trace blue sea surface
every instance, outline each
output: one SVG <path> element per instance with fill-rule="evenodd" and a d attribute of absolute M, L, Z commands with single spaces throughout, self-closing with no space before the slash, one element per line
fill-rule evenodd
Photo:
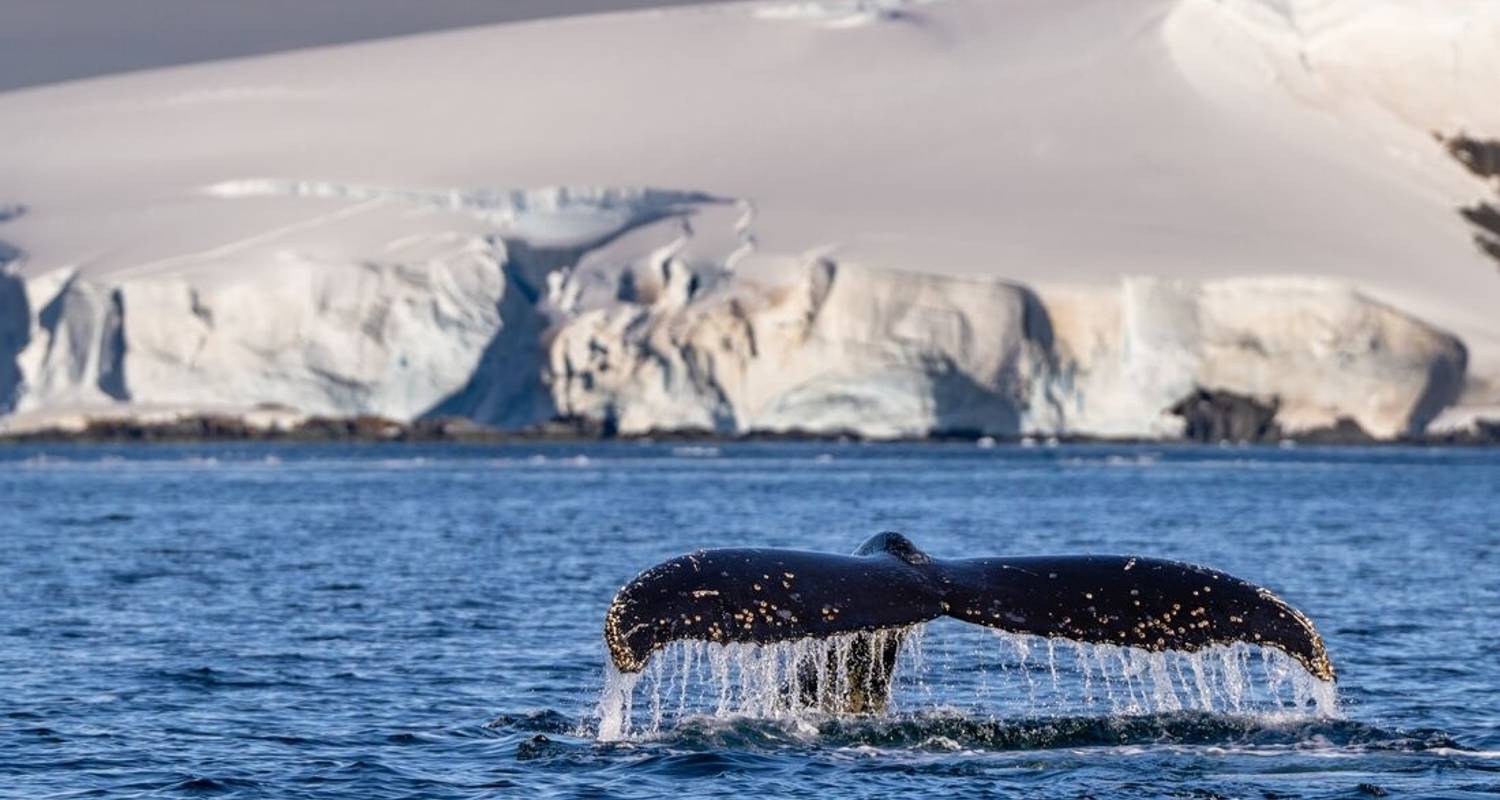
<path fill-rule="evenodd" d="M 1500 790 L 1500 452 L 1493 450 L 802 444 L 532 446 L 4 446 L 0 460 L 0 797 L 433 798 L 524 797 L 1245 797 L 1494 797 Z M 1338 715 L 1181 710 L 1061 712 L 1014 687 L 1045 687 L 1049 696 L 1104 691 L 1058 677 L 1057 658 L 954 623 L 929 625 L 921 674 L 904 676 L 896 709 L 884 717 L 764 719 L 708 713 L 670 715 L 623 742 L 599 742 L 597 707 L 606 676 L 601 621 L 614 592 L 644 567 L 700 547 L 756 545 L 847 552 L 880 530 L 899 530 L 935 556 L 1108 552 L 1144 554 L 1203 563 L 1270 587 L 1317 622 L 1340 674 Z M 661 704 L 660 688 L 637 698 L 637 710 Z"/>

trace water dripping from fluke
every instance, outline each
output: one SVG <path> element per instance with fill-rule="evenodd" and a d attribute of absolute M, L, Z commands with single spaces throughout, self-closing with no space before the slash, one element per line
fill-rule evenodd
<path fill-rule="evenodd" d="M 1172 740 L 1244 734 L 1245 726 L 1289 726 L 1340 719 L 1335 684 L 1315 678 L 1302 664 L 1276 649 L 1245 643 L 1215 645 L 1193 652 L 1157 651 L 946 625 L 941 637 L 927 635 L 927 624 L 899 628 L 762 644 L 677 641 L 659 650 L 641 672 L 623 673 L 608 665 L 597 712 L 599 741 L 646 740 L 718 727 L 773 722 L 780 736 L 846 739 L 855 728 L 866 738 L 920 744 L 924 730 L 941 742 L 952 729 L 965 734 L 956 740 L 1006 747 L 1028 742 L 1108 742 L 1153 734 Z M 890 691 L 885 707 L 850 705 L 849 696 L 879 696 L 884 683 Z M 896 643 L 900 648 L 888 675 L 871 655 Z"/>

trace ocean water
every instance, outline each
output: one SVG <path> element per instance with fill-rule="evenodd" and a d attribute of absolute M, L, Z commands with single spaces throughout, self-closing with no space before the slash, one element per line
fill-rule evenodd
<path fill-rule="evenodd" d="M 1500 780 L 1500 453 L 1492 450 L 883 446 L 841 444 L 473 447 L 358 446 L 0 447 L 0 797 L 436 798 L 523 797 L 1233 797 L 1496 796 Z M 946 621 L 911 632 L 899 663 L 892 709 L 884 716 L 839 718 L 777 703 L 774 648 L 672 647 L 625 693 L 607 674 L 600 629 L 612 593 L 646 566 L 699 547 L 760 545 L 847 552 L 879 530 L 900 530 L 934 555 L 1129 552 L 1201 562 L 1273 588 L 1317 622 L 1340 674 L 1336 700 L 1284 662 L 1248 647 L 1166 658 L 997 634 Z"/>

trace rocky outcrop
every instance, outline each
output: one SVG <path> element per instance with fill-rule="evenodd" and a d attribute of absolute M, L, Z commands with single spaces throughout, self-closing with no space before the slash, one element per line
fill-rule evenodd
<path fill-rule="evenodd" d="M 1451 155 L 1476 175 L 1482 178 L 1500 178 L 1500 140 L 1488 140 L 1460 134 L 1449 138 L 1438 137 Z"/>
<path fill-rule="evenodd" d="M 1495 180 L 1494 186 L 1496 201 L 1482 200 L 1460 209 L 1460 213 L 1473 228 L 1475 245 L 1500 265 L 1500 140 L 1486 140 L 1460 135 L 1442 141 L 1450 154 L 1478 177 Z"/>
<path fill-rule="evenodd" d="M 1347 417 L 1342 417 L 1329 426 L 1303 431 L 1297 435 L 1296 440 L 1302 443 L 1321 445 L 1364 445 L 1380 441 L 1373 437 L 1354 420 Z M 1410 441 L 1429 441 L 1425 436 L 1407 436 L 1402 439 Z"/>
<path fill-rule="evenodd" d="M 1201 443 L 1234 442 L 1263 442 L 1279 438 L 1280 432 L 1276 423 L 1277 403 L 1274 399 L 1269 403 L 1230 392 L 1216 392 L 1199 388 L 1169 409 L 1170 413 L 1184 420 L 1183 439 Z"/>
<path fill-rule="evenodd" d="M 1460 429 L 1447 430 L 1428 434 L 1423 441 L 1439 444 L 1456 445 L 1500 446 L 1500 418 L 1494 419 L 1475 419 L 1470 425 Z"/>
<path fill-rule="evenodd" d="M 96 442 L 306 441 L 487 441 L 500 439 L 500 431 L 443 420 L 435 420 L 406 423 L 373 416 L 295 418 L 283 424 L 267 425 L 243 414 L 159 414 L 154 416 L 106 415 L 81 420 L 81 424 L 62 424 L 11 431 L 0 430 L 0 436 L 9 441 L 28 442 L 71 441 Z"/>

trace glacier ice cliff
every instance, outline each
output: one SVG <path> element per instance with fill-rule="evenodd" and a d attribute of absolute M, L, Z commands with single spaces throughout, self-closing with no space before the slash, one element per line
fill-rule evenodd
<path fill-rule="evenodd" d="M 816 259 L 785 281 L 759 287 L 742 280 L 682 303 L 624 304 L 583 314 L 560 328 L 551 339 L 549 381 L 557 409 L 629 433 L 688 428 L 731 434 L 755 431 L 848 432 L 880 437 L 960 433 L 999 435 L 1058 434 L 1170 438 L 1182 434 L 1182 421 L 1168 413 L 1173 404 L 1202 386 L 1275 402 L 1281 429 L 1293 432 L 1334 426 L 1346 417 L 1381 439 L 1418 433 L 1462 391 L 1467 355 L 1461 341 L 1336 283 L 1306 279 L 1262 278 L 1200 282 L 1126 278 L 1118 288 L 1029 288 L 1005 282 L 861 269 Z"/>
<path fill-rule="evenodd" d="M 595 420 L 627 433 L 684 427 L 728 434 L 760 431 L 847 432 L 879 437 L 915 436 L 941 430 L 1015 434 L 1032 402 L 1051 344 L 1045 315 L 1032 291 L 1014 284 L 851 268 L 818 258 L 794 270 L 790 279 L 764 286 L 740 279 L 683 301 L 668 294 L 656 303 L 626 303 L 585 313 L 560 328 L 551 340 L 549 384 L 559 410 L 569 415 Z"/>
<path fill-rule="evenodd" d="M 1199 388 L 1226 391 L 1278 405 L 1276 422 L 1289 433 L 1332 427 L 1347 417 L 1373 436 L 1387 438 L 1420 433 L 1441 410 L 1457 400 L 1464 387 L 1468 353 L 1460 339 L 1368 297 L 1343 282 L 1311 278 L 1251 277 L 1210 281 L 1128 278 L 1116 289 L 1059 289 L 1043 293 L 1058 333 L 1061 394 L 1068 399 L 1064 428 L 1108 435 L 1176 435 L 1179 423 L 1159 416 L 1163 409 Z"/>
<path fill-rule="evenodd" d="M 1037 285 L 865 267 L 824 255 L 756 253 L 751 206 L 696 192 L 604 188 L 500 193 L 426 193 L 300 182 L 240 181 L 211 188 L 224 199 L 273 196 L 360 203 L 401 213 L 384 219 L 358 251 L 339 256 L 285 242 L 235 254 L 240 267 L 226 270 L 213 254 L 155 269 L 93 277 L 65 267 L 25 279 L 13 267 L 0 274 L 0 410 L 36 415 L 65 410 L 285 408 L 306 415 L 375 415 L 401 420 L 448 415 L 516 429 L 563 417 L 627 435 L 658 431 L 847 433 L 883 439 L 944 434 L 1178 437 L 1184 422 L 1169 409 L 1194 391 L 1223 391 L 1265 402 L 1288 433 L 1352 423 L 1382 439 L 1418 433 L 1463 391 L 1467 354 L 1461 341 L 1335 280 L 1269 277 L 1198 281 L 1129 277 L 1112 286 Z"/>
<path fill-rule="evenodd" d="M 678 214 L 678 206 L 715 202 L 702 195 L 641 190 L 554 189 L 492 196 L 380 192 L 369 188 L 253 181 L 211 187 L 219 196 L 342 196 L 422 211 L 418 231 L 399 230 L 356 258 L 336 258 L 281 246 L 236 255 L 240 262 L 226 265 L 214 253 L 142 272 L 90 277 L 65 267 L 25 280 L 12 268 L 0 280 L 0 409 L 34 414 L 60 410 L 92 413 L 127 407 L 241 410 L 275 406 L 315 415 L 376 415 L 405 420 L 431 414 L 465 415 L 497 425 L 524 426 L 552 416 L 549 400 L 539 387 L 541 332 L 550 324 L 546 300 L 548 276 L 633 229 Z M 443 208 L 485 220 L 478 232 L 439 215 Z"/>

